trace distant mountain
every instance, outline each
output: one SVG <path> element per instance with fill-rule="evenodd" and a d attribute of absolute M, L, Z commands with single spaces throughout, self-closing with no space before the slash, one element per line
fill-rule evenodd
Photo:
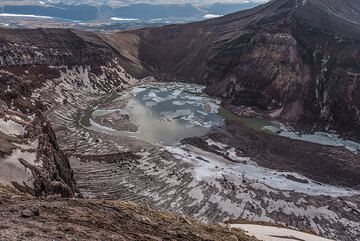
<path fill-rule="evenodd" d="M 216 3 L 206 6 L 200 8 L 211 14 L 218 15 L 224 15 L 232 13 L 239 11 L 249 9 L 257 6 L 260 4 L 257 2 L 247 2 L 243 3 Z"/>
<path fill-rule="evenodd" d="M 164 18 L 200 18 L 203 16 L 203 12 L 199 9 L 190 4 L 172 4 L 162 5 L 140 4 L 131 5 L 119 8 L 114 8 L 112 11 L 113 15 L 128 18 L 147 19 Z"/>
<path fill-rule="evenodd" d="M 218 4 L 220 3 L 202 7 L 201 9 L 191 4 L 162 4 L 158 5 L 150 4 L 133 4 L 126 6 L 113 8 L 107 5 L 96 6 L 88 4 L 67 4 L 61 3 L 51 4 L 34 4 L 22 5 L 16 4 L 0 6 L 0 13 L 20 14 L 46 16 L 77 21 L 89 21 L 109 19 L 113 18 L 124 19 L 136 19 L 140 20 L 161 19 L 202 19 L 206 14 L 209 16 L 222 15 L 244 9 L 248 9 L 259 4 L 255 3 L 233 4 Z"/>
<path fill-rule="evenodd" d="M 96 7 L 88 5 L 66 5 L 61 3 L 54 5 L 48 5 L 44 6 L 38 5 L 6 5 L 0 8 L 3 13 L 20 14 L 46 16 L 71 20 L 82 21 L 89 21 L 99 19 L 101 15 L 99 11 Z"/>

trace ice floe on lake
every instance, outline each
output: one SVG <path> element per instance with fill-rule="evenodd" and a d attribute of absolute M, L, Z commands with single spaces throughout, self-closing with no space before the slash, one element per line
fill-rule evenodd
<path fill-rule="evenodd" d="M 172 144 L 178 142 L 184 138 L 203 135 L 207 133 L 210 128 L 223 125 L 224 119 L 218 113 L 221 102 L 215 98 L 211 98 L 202 92 L 205 87 L 191 84 L 177 83 L 167 83 L 163 84 L 155 83 L 150 83 L 137 86 L 123 93 L 117 98 L 112 106 L 106 108 L 106 110 L 96 109 L 91 116 L 99 116 L 113 113 L 117 110 L 119 114 L 128 114 L 131 122 L 139 127 L 138 133 L 129 133 L 122 131 L 122 134 L 131 135 L 152 143 Z M 108 132 L 113 132 L 111 128 L 103 127 L 91 120 L 92 126 L 101 131 Z M 116 103 L 125 107 L 119 108 Z M 121 134 L 119 133 L 110 133 L 113 134 Z"/>

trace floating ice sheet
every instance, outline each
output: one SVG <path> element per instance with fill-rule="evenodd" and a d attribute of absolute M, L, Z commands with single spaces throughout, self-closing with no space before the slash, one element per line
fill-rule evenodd
<path fill-rule="evenodd" d="M 117 111 L 121 113 L 129 114 L 130 121 L 140 127 L 138 133 L 130 133 L 122 132 L 122 134 L 131 135 L 152 143 L 159 143 L 168 144 L 175 143 L 186 137 L 198 136 L 206 134 L 211 127 L 222 125 L 224 120 L 218 113 L 220 106 L 220 101 L 209 97 L 202 93 L 204 87 L 196 85 L 180 83 L 161 84 L 157 83 L 150 83 L 135 87 L 121 95 L 131 98 L 116 99 L 125 101 L 125 107 L 120 109 L 116 106 L 107 110 L 95 110 L 93 116 L 103 115 Z M 106 132 L 112 132 L 111 128 L 104 127 L 92 122 L 94 127 L 98 130 Z M 114 102 L 115 104 L 120 102 Z"/>

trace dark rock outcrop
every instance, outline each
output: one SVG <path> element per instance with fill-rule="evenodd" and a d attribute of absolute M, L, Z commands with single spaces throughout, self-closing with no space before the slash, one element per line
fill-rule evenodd
<path fill-rule="evenodd" d="M 27 192 L 36 196 L 59 195 L 63 197 L 72 197 L 79 194 L 73 174 L 68 159 L 59 147 L 53 129 L 42 112 L 38 111 L 33 115 L 33 119 L 19 112 L 8 109 L 4 106 L 0 106 L 1 127 L 7 123 L 12 123 L 7 126 L 8 129 L 2 129 L 0 138 L 2 145 L 0 152 L 1 177 L 0 182 L 4 182 L 10 184 L 23 192 Z M 13 134 L 11 128 L 15 128 L 19 133 Z"/>
<path fill-rule="evenodd" d="M 40 143 L 39 144 L 41 148 L 38 153 L 38 158 L 43 160 L 45 166 L 44 170 L 33 170 L 33 174 L 35 177 L 34 187 L 35 185 L 35 195 L 39 196 L 58 193 L 65 197 L 71 197 L 78 192 L 75 179 L 68 159 L 59 147 L 57 141 L 55 134 L 50 123 L 42 113 L 38 112 L 32 126 L 34 133 L 41 133 L 39 139 Z"/>

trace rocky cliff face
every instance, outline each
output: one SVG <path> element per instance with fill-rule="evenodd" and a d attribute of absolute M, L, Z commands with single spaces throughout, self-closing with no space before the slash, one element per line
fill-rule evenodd
<path fill-rule="evenodd" d="M 338 1 L 328 0 L 275 0 L 253 9 L 229 15 L 224 17 L 203 22 L 184 25 L 176 25 L 159 28 L 137 30 L 129 32 L 115 34 L 112 38 L 116 40 L 129 36 L 137 41 L 127 42 L 128 49 L 135 48 L 138 65 L 128 69 L 140 75 L 151 74 L 162 80 L 177 80 L 207 84 L 209 93 L 222 97 L 229 103 L 236 106 L 252 106 L 266 114 L 299 127 L 313 129 L 333 129 L 348 134 L 353 137 L 360 138 L 359 128 L 360 118 L 359 74 L 360 70 L 359 58 L 360 50 L 360 20 L 357 14 L 360 7 L 360 2 L 353 0 Z M 121 48 L 120 53 L 127 57 L 129 53 Z"/>
<path fill-rule="evenodd" d="M 0 183 L 11 185 L 21 190 L 38 196 L 45 195 L 60 194 L 65 197 L 74 196 L 77 192 L 76 184 L 67 158 L 59 147 L 53 128 L 49 121 L 56 117 L 61 116 L 55 123 L 54 129 L 68 119 L 63 114 L 69 109 L 68 102 L 77 105 L 81 102 L 85 103 L 98 95 L 102 95 L 126 84 L 128 79 L 122 68 L 117 64 L 116 53 L 110 46 L 102 41 L 96 34 L 67 30 L 52 30 L 40 29 L 38 30 L 1 30 L 0 45 L 0 150 Z M 59 113 L 59 106 L 65 106 L 64 112 Z M 42 113 L 47 112 L 47 117 Z"/>
<path fill-rule="evenodd" d="M 37 112 L 29 116 L 17 111 L 14 111 L 4 106 L 0 106 L 0 140 L 1 144 L 0 151 L 0 164 L 1 168 L 0 173 L 0 182 L 7 185 L 11 185 L 24 192 L 27 192 L 37 196 L 42 196 L 59 194 L 64 197 L 71 197 L 78 193 L 68 159 L 60 149 L 50 123 L 49 123 L 41 112 Z"/>

